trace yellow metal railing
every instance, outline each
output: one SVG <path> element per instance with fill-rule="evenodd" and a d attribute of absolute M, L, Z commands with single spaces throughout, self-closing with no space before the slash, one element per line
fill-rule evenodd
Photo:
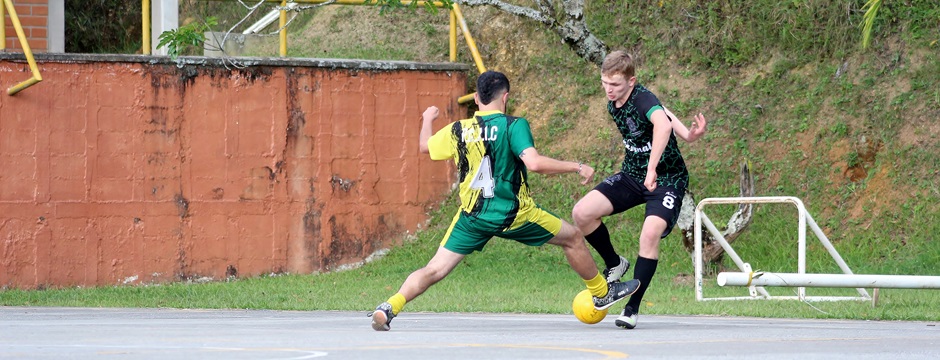
<path fill-rule="evenodd" d="M 450 61 L 454 63 L 457 59 L 457 30 L 458 24 L 463 33 L 475 64 L 480 74 L 486 71 L 476 45 L 470 33 L 458 4 L 453 3 L 449 12 L 450 24 L 449 38 L 450 42 Z M 286 29 L 287 19 L 287 0 L 264 0 L 268 2 L 280 2 L 279 33 L 279 54 L 282 58 L 287 56 L 287 33 Z M 151 54 L 150 0 L 142 0 L 143 18 L 143 54 Z M 293 2 L 300 3 L 316 4 L 331 3 L 327 5 L 374 5 L 376 0 L 293 0 Z M 438 8 L 444 8 L 444 3 L 437 1 L 428 1 L 418 0 L 415 5 L 422 6 L 429 4 Z M 457 102 L 461 104 L 473 101 L 473 93 L 459 97 Z M 402 0 L 403 5 L 411 5 L 413 0 Z M 209 1 L 231 1 L 229 0 L 205 0 Z"/>
<path fill-rule="evenodd" d="M 142 42 L 142 53 L 146 55 L 151 55 L 151 4 L 150 0 L 142 0 L 142 27 L 143 31 Z"/>
<path fill-rule="evenodd" d="M 281 57 L 287 57 L 287 28 L 286 30 L 287 21 L 286 0 L 281 0 L 281 8 L 279 16 L 279 40 L 280 44 L 279 49 Z"/>
<path fill-rule="evenodd" d="M 452 28 L 453 26 L 453 20 L 457 20 L 459 23 L 471 52 L 472 57 L 476 65 L 478 70 L 481 74 L 486 71 L 486 69 L 482 62 L 481 57 L 474 41 L 470 33 L 458 4 L 454 3 L 452 6 Z M 474 92 L 460 97 L 456 100 L 459 104 L 463 104 L 473 101 L 474 97 Z M 451 37 L 452 51 L 456 46 L 456 36 L 455 31 L 452 31 L 452 39 Z"/>
<path fill-rule="evenodd" d="M 10 13 L 11 21 L 16 32 L 20 43 L 22 47 L 32 74 L 31 78 L 16 85 L 8 89 L 8 95 L 13 95 L 41 81 L 42 78 L 28 43 L 26 37 L 11 0 L 4 0 L 0 6 L 0 50 L 5 49 L 6 41 L 4 14 L 4 8 Z"/>

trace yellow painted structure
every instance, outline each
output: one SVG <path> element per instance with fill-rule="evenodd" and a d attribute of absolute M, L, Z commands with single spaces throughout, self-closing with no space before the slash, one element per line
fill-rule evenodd
<path fill-rule="evenodd" d="M 151 38 L 150 34 L 151 30 L 151 0 L 142 0 L 142 28 L 144 34 L 142 40 L 142 54 L 149 55 L 151 54 Z"/>
<path fill-rule="evenodd" d="M 8 89 L 8 95 L 13 95 L 41 81 L 42 78 L 28 43 L 21 24 L 15 10 L 12 0 L 3 0 L 3 4 L 0 8 L 4 8 L 8 11 L 13 25 L 25 55 L 30 69 L 32 73 L 32 77 Z M 0 39 L 3 43 L 0 49 L 5 48 L 5 31 L 0 30 Z M 3 11 L 0 9 L 0 29 L 4 28 L 3 17 Z"/>
<path fill-rule="evenodd" d="M 286 8 L 287 4 L 286 0 L 281 0 L 281 8 L 279 20 L 279 34 L 280 44 L 279 48 L 281 57 L 287 57 L 287 31 L 286 27 L 287 23 L 287 13 Z"/>

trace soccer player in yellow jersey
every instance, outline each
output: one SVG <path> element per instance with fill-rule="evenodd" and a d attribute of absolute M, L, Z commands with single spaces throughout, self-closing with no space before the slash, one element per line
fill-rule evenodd
<path fill-rule="evenodd" d="M 527 181 L 527 170 L 542 174 L 553 174 L 575 172 L 583 178 L 582 185 L 593 179 L 594 169 L 582 163 L 558 160 L 540 155 L 536 150 L 527 119 L 505 115 L 510 89 L 509 81 L 503 73 L 488 71 L 478 77 L 475 99 L 479 109 L 472 118 L 451 123 L 432 135 L 432 121 L 438 117 L 439 111 L 434 105 L 424 111 L 422 125 L 419 136 L 419 151 L 429 154 L 433 160 L 453 160 L 457 167 L 461 206 L 444 236 L 436 253 L 426 266 L 411 273 L 397 292 L 372 312 L 372 327 L 378 331 L 388 331 L 391 320 L 401 311 L 405 304 L 423 293 L 431 286 L 446 277 L 465 256 L 482 249 L 489 240 L 495 236 L 533 246 L 540 246 L 546 243 L 561 246 L 570 265 L 583 280 L 594 297 L 595 308 L 601 310 L 634 293 L 641 283 L 637 280 L 608 284 L 605 278 L 601 276 L 580 232 L 576 227 L 539 207 L 530 196 Z"/>

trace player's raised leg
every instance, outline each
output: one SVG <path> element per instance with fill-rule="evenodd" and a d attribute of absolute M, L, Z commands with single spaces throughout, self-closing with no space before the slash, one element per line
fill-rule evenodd
<path fill-rule="evenodd" d="M 372 328 L 377 331 L 386 331 L 390 329 L 390 322 L 403 308 L 407 302 L 424 293 L 427 289 L 447 276 L 465 256 L 439 246 L 437 252 L 427 265 L 411 273 L 406 279 L 396 294 L 392 296 L 385 302 L 377 306 L 372 315 Z"/>

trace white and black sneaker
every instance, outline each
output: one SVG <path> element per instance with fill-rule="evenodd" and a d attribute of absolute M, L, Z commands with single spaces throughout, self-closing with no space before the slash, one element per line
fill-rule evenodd
<path fill-rule="evenodd" d="M 628 270 L 631 264 L 625 257 L 619 256 L 620 262 L 618 265 L 611 268 L 606 268 L 603 270 L 603 274 L 609 284 L 610 283 L 619 281 L 622 277 Z"/>
<path fill-rule="evenodd" d="M 392 306 L 389 302 L 384 302 L 376 307 L 375 311 L 370 315 L 372 319 L 372 328 L 377 331 L 388 331 L 390 328 L 390 322 L 395 316 L 392 311 Z"/>
<path fill-rule="evenodd" d="M 637 323 L 638 313 L 631 305 L 627 305 L 624 309 L 620 316 L 616 319 L 615 324 L 617 326 L 626 329 L 634 329 Z"/>
<path fill-rule="evenodd" d="M 616 282 L 608 284 L 608 294 L 603 297 L 593 297 L 595 310 L 605 310 L 618 301 L 631 295 L 637 291 L 640 286 L 640 281 L 636 279 L 632 279 L 625 282 Z"/>

